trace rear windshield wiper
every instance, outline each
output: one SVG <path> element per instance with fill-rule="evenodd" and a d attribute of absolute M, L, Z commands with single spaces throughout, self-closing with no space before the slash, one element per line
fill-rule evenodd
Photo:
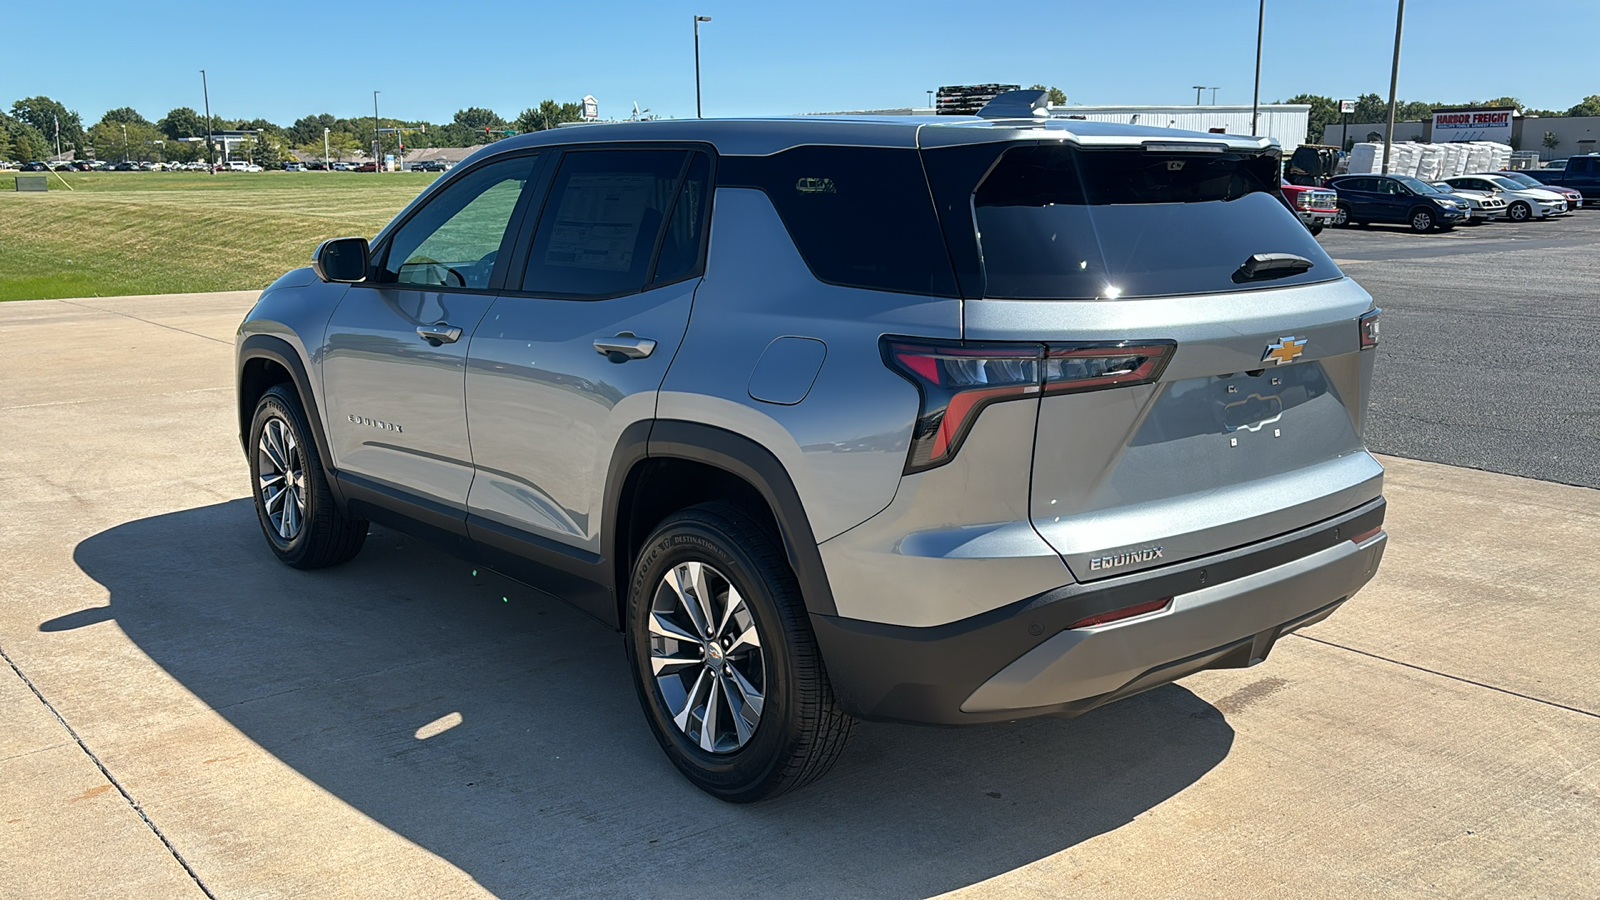
<path fill-rule="evenodd" d="M 1314 266 L 1313 262 L 1305 257 L 1288 253 L 1258 253 L 1249 256 L 1234 274 L 1233 279 L 1236 283 L 1251 280 L 1285 277 L 1307 271 Z"/>

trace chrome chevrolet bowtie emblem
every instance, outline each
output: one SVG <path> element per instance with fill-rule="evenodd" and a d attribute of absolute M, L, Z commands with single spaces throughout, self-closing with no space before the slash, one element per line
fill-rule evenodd
<path fill-rule="evenodd" d="M 1308 339 L 1298 339 L 1293 336 L 1285 336 L 1267 347 L 1261 361 L 1264 363 L 1272 360 L 1278 366 L 1292 361 L 1301 356 Z"/>

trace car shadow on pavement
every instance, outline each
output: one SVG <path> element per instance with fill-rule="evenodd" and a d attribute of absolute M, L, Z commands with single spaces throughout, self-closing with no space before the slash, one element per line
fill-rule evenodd
<path fill-rule="evenodd" d="M 865 723 L 834 772 L 807 789 L 761 805 L 735 806 L 706 797 L 681 778 L 658 749 L 639 710 L 618 636 L 558 601 L 432 550 L 407 536 L 375 526 L 360 557 L 336 569 L 305 573 L 277 564 L 264 545 L 249 500 L 238 500 L 120 524 L 78 544 L 73 558 L 83 571 L 110 590 L 110 607 L 73 613 L 41 624 L 41 631 L 60 631 L 110 619 L 149 657 L 262 748 L 359 811 L 450 862 L 501 897 L 699 895 L 711 884 L 740 895 L 923 897 L 976 883 L 1046 857 L 1129 822 L 1192 784 L 1228 755 L 1234 733 L 1216 709 L 1178 685 L 1161 688 L 1079 717 L 949 729 Z"/>

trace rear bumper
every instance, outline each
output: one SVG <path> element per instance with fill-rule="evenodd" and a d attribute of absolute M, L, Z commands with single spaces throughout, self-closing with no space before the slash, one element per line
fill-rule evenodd
<path fill-rule="evenodd" d="M 1351 538 L 1381 527 L 1386 503 L 1380 498 L 1334 518 L 1261 543 L 1204 558 L 1085 585 L 1068 585 L 959 622 L 925 628 L 891 625 L 820 615 L 811 618 L 835 691 L 846 710 L 862 718 L 934 724 L 966 724 L 1047 715 L 1071 716 L 1205 669 L 1249 666 L 1264 659 L 1279 636 L 1323 619 L 1373 577 L 1387 541 L 1383 532 L 1356 545 Z M 1166 597 L 1174 598 L 1163 611 L 1104 625 L 1070 630 L 1066 627 L 1090 616 Z"/>

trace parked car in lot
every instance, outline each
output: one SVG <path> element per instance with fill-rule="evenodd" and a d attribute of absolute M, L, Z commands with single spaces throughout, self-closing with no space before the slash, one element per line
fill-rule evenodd
<path fill-rule="evenodd" d="M 1380 313 L 1283 205 L 1274 141 L 1038 117 L 1003 94 L 979 117 L 686 121 L 543 131 L 495 142 L 434 182 L 374 239 L 334 239 L 264 292 L 237 332 L 238 423 L 265 543 L 284 564 L 310 570 L 352 559 L 375 521 L 428 536 L 571 601 L 619 632 L 645 718 L 668 758 L 699 788 L 731 802 L 768 798 L 818 778 L 842 752 L 858 718 L 953 724 L 1074 715 L 1204 669 L 1255 665 L 1282 635 L 1324 619 L 1372 578 L 1386 545 L 1381 467 L 1362 445 Z"/>
<path fill-rule="evenodd" d="M 374 172 L 378 169 L 376 163 L 372 162 L 367 162 L 356 166 L 351 169 L 352 171 L 361 172 Z"/>
<path fill-rule="evenodd" d="M 37 161 L 31 161 L 24 164 L 20 167 L 20 171 L 27 172 L 41 172 L 50 171 L 50 167 L 43 162 Z"/>
<path fill-rule="evenodd" d="M 282 166 L 283 171 L 294 172 L 304 171 L 305 169 L 304 165 L 299 162 L 291 161 L 289 162 L 285 162 Z"/>
<path fill-rule="evenodd" d="M 1338 213 L 1337 204 L 1337 193 L 1333 190 L 1292 184 L 1288 181 L 1280 179 L 1280 188 L 1290 208 L 1308 229 L 1312 235 L 1320 234 L 1324 227 L 1333 224 Z"/>
<path fill-rule="evenodd" d="M 138 163 L 130 161 L 123 161 L 112 166 L 110 171 L 125 172 L 133 172 L 142 171 Z"/>
<path fill-rule="evenodd" d="M 1584 198 L 1582 193 L 1576 189 L 1560 185 L 1545 184 L 1521 171 L 1504 170 L 1490 173 L 1514 182 L 1526 188 L 1551 191 L 1563 197 L 1567 202 L 1569 211 L 1580 209 L 1584 204 Z"/>
<path fill-rule="evenodd" d="M 1566 200 L 1555 192 L 1541 188 L 1528 188 L 1516 182 L 1496 175 L 1481 174 L 1450 177 L 1443 180 L 1454 188 L 1486 192 L 1503 199 L 1507 205 L 1506 217 L 1512 222 L 1521 222 L 1536 218 L 1546 218 L 1567 212 Z"/>
<path fill-rule="evenodd" d="M 1600 154 L 1585 154 L 1567 159 L 1562 166 L 1528 170 L 1528 174 L 1546 185 L 1566 187 L 1578 190 L 1591 202 L 1600 202 Z"/>
<path fill-rule="evenodd" d="M 1374 222 L 1406 224 L 1419 233 L 1448 229 L 1468 220 L 1468 204 L 1457 200 L 1429 184 L 1411 176 L 1362 174 L 1338 176 L 1329 180 L 1328 185 L 1338 191 L 1338 208 L 1343 214 L 1336 223 L 1366 225 Z"/>
<path fill-rule="evenodd" d="M 311 171 L 326 171 L 329 167 L 327 163 L 322 161 L 312 161 L 305 164 L 305 169 Z"/>
<path fill-rule="evenodd" d="M 445 161 L 441 160 L 423 160 L 410 165 L 410 171 L 421 171 L 442 172 L 447 171 L 449 167 Z"/>
<path fill-rule="evenodd" d="M 333 170 L 340 171 L 352 171 L 355 167 L 353 164 L 345 162 L 334 162 L 331 167 Z"/>
<path fill-rule="evenodd" d="M 1477 191 L 1456 188 L 1445 182 L 1429 182 L 1434 187 L 1466 205 L 1469 217 L 1467 225 L 1480 225 L 1503 217 L 1506 213 L 1506 203 L 1492 192 Z"/>

